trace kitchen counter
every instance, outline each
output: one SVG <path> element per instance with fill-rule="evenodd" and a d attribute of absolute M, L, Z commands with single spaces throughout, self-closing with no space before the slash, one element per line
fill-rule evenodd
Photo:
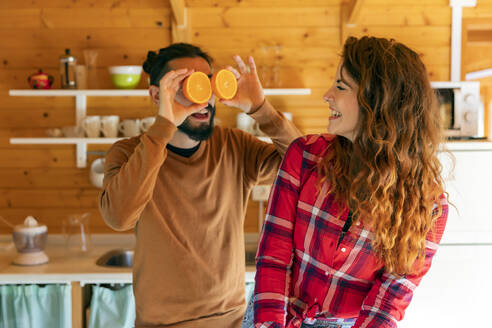
<path fill-rule="evenodd" d="M 459 151 L 480 150 L 492 150 L 492 141 L 484 139 L 485 140 L 475 140 L 471 139 L 473 140 L 456 140 L 448 141 L 445 143 L 445 147 L 450 151 Z"/>
<path fill-rule="evenodd" d="M 11 264 L 17 253 L 14 246 L 8 247 L 11 239 L 11 235 L 1 235 L 0 242 L 2 246 L 0 250 L 0 284 L 25 284 L 34 283 L 38 284 L 55 283 L 63 283 L 80 282 L 82 286 L 85 284 L 108 283 L 132 283 L 132 268 L 106 267 L 96 265 L 96 260 L 102 255 L 108 251 L 119 248 L 134 248 L 134 235 L 92 235 L 93 242 L 92 246 L 87 254 L 78 254 L 68 251 L 65 247 L 63 240 L 63 236 L 57 235 L 49 235 L 47 245 L 45 251 L 49 258 L 49 262 L 45 264 L 33 266 L 22 266 Z M 255 266 L 246 266 L 246 281 L 254 281 Z"/>

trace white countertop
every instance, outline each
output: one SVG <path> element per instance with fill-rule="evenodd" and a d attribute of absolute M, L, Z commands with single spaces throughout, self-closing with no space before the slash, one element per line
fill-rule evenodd
<path fill-rule="evenodd" d="M 134 239 L 133 235 L 103 235 L 93 235 L 93 245 L 86 254 L 77 254 L 69 251 L 65 248 L 62 235 L 49 235 L 45 252 L 49 258 L 49 263 L 33 266 L 22 266 L 11 264 L 17 254 L 15 248 L 10 243 L 11 235 L 0 235 L 0 284 L 25 284 L 34 283 L 38 284 L 53 283 L 65 283 L 78 282 L 82 284 L 111 283 L 132 283 L 132 268 L 104 267 L 96 264 L 96 260 L 107 251 L 119 248 L 134 248 Z M 248 266 L 246 270 L 246 281 L 254 281 L 254 267 Z"/>
<path fill-rule="evenodd" d="M 492 141 L 488 140 L 461 140 L 459 141 L 449 141 L 445 143 L 445 146 L 448 150 L 453 151 L 459 151 L 482 150 L 492 150 Z"/>

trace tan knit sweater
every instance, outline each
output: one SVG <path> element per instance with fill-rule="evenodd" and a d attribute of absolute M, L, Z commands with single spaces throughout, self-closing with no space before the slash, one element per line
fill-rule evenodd
<path fill-rule="evenodd" d="M 135 259 L 133 273 L 133 286 L 136 303 L 136 327 L 239 327 L 244 310 L 245 260 L 243 225 L 248 200 L 252 187 L 259 183 L 272 183 L 286 148 L 301 133 L 267 102 L 258 111 L 251 115 L 260 125 L 260 129 L 273 139 L 274 145 L 265 143 L 250 135 L 239 130 L 220 127 L 215 127 L 211 138 L 202 142 L 197 150 L 189 159 L 167 151 L 166 146 L 176 130 L 176 125 L 160 116 L 146 134 L 115 143 L 108 152 L 106 158 L 103 190 L 100 195 L 100 210 L 107 224 L 116 230 L 122 231 L 135 228 L 136 240 Z"/>

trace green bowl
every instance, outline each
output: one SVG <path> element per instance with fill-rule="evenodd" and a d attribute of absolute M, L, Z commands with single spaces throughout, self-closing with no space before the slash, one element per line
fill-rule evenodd
<path fill-rule="evenodd" d="M 136 88 L 140 81 L 140 74 L 111 74 L 111 79 L 115 87 L 121 89 L 132 89 Z"/>
<path fill-rule="evenodd" d="M 142 70 L 142 66 L 132 65 L 128 65 L 124 66 L 110 66 L 109 69 L 110 76 L 113 83 L 116 88 L 125 89 L 132 89 L 136 87 L 139 83 L 141 75 Z"/>

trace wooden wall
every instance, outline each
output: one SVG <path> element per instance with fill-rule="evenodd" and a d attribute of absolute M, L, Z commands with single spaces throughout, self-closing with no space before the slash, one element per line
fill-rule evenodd
<path fill-rule="evenodd" d="M 17 224 L 30 214 L 48 224 L 50 232 L 60 232 L 63 220 L 69 213 L 92 212 L 91 231 L 97 233 L 109 232 L 97 210 L 97 189 L 90 185 L 87 169 L 75 168 L 75 146 L 57 146 L 9 145 L 9 137 L 44 136 L 45 129 L 74 124 L 74 99 L 61 97 L 46 98 L 10 97 L 7 90 L 27 88 L 26 77 L 40 68 L 55 76 L 55 88 L 59 88 L 58 57 L 68 47 L 83 62 L 83 49 L 98 49 L 98 88 L 111 88 L 106 66 L 142 63 L 148 50 L 164 47 L 171 42 L 170 20 L 172 13 L 167 0 L 5 0 L 0 3 L 0 149 L 0 215 Z M 231 55 L 254 56 L 265 87 L 312 88 L 312 96 L 270 97 L 279 110 L 293 112 L 294 121 L 304 133 L 322 133 L 328 124 L 327 107 L 322 101 L 322 95 L 332 83 L 342 40 L 345 36 L 369 34 L 396 38 L 420 52 L 433 80 L 449 80 L 451 13 L 448 0 L 364 0 L 355 26 L 349 27 L 342 25 L 348 6 L 337 0 L 187 0 L 191 40 L 215 57 L 217 67 L 233 63 Z M 154 115 L 155 111 L 146 97 L 136 98 L 88 98 L 88 114 L 117 114 L 124 118 Z M 237 110 L 218 106 L 218 118 L 221 125 L 234 126 Z M 257 203 L 250 202 L 245 228 L 246 232 L 257 232 Z M 11 233 L 8 227 L 0 225 L 0 233 Z M 101 146 L 90 146 L 88 150 L 106 150 Z M 139 88 L 147 87 L 144 78 Z"/>

